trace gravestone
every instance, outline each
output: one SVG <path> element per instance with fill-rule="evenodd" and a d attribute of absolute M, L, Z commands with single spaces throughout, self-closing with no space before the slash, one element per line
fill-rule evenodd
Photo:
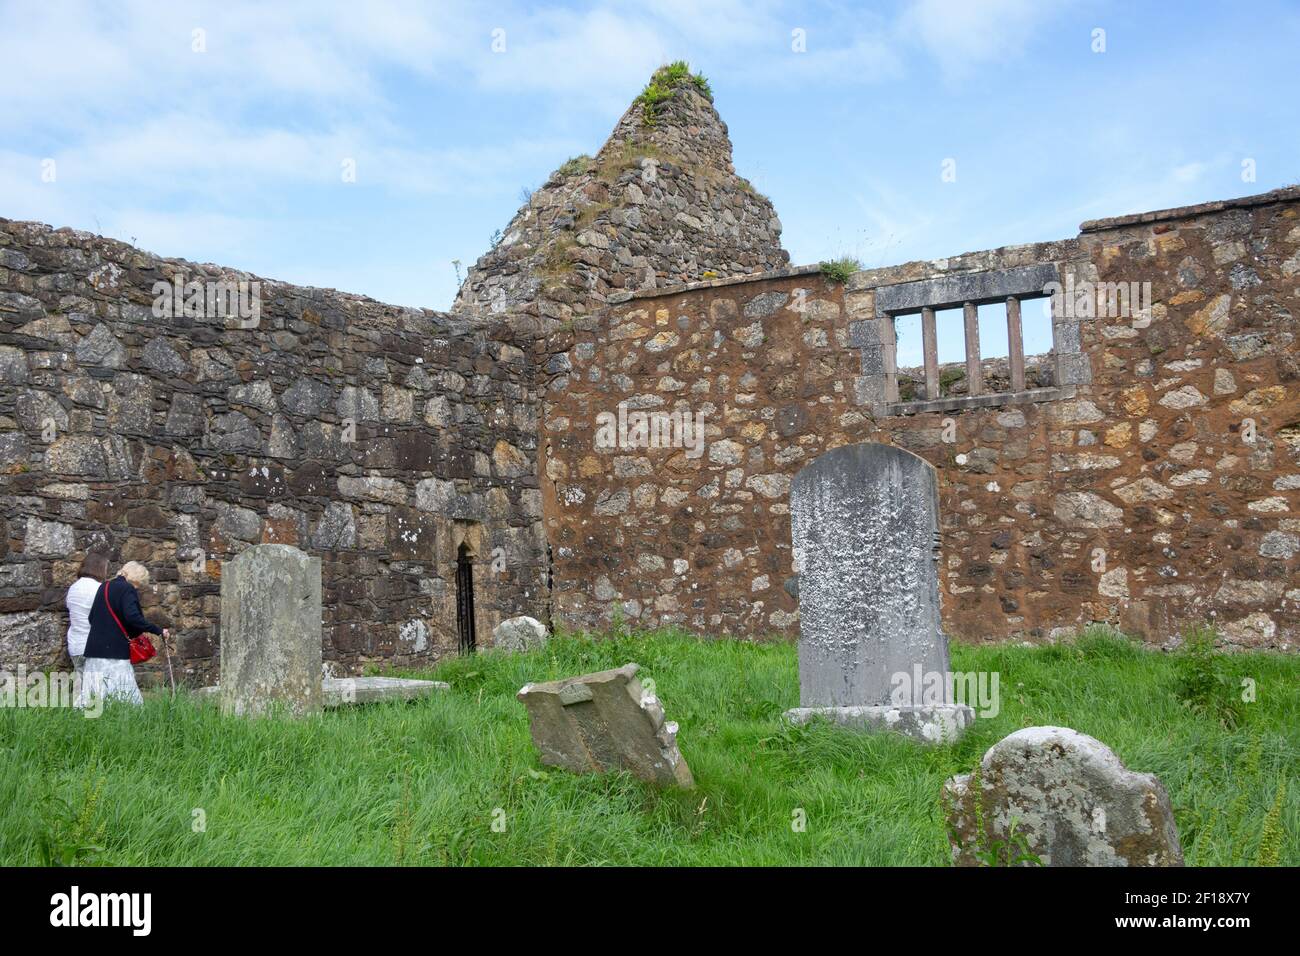
<path fill-rule="evenodd" d="M 530 616 L 518 616 L 502 621 L 493 630 L 493 648 L 515 652 L 523 652 L 544 646 L 549 638 L 545 625 Z"/>
<path fill-rule="evenodd" d="M 985 752 L 977 774 L 954 777 L 945 784 L 943 793 L 954 863 L 964 866 L 1012 862 L 1031 853 L 1042 866 L 1182 866 L 1184 861 L 1169 796 L 1157 776 L 1129 771 L 1109 748 L 1094 738 L 1063 727 L 1029 727 L 1009 735 Z"/>
<path fill-rule="evenodd" d="M 839 447 L 819 457 L 796 475 L 791 490 L 792 539 L 798 576 L 800 707 L 786 713 L 797 724 L 821 715 L 846 726 L 893 730 L 926 742 L 956 739 L 975 716 L 970 707 L 953 703 L 946 635 L 941 630 L 937 563 L 938 495 L 935 469 L 920 457 L 893 446 L 869 443 Z"/>
<path fill-rule="evenodd" d="M 677 725 L 665 720 L 663 709 L 655 695 L 647 694 L 636 675 L 639 665 L 630 663 L 619 668 L 555 681 L 525 685 L 517 694 L 529 713 L 531 735 L 542 763 L 580 773 L 627 770 L 642 780 L 661 786 L 694 787 L 693 777 L 676 744 Z"/>
<path fill-rule="evenodd" d="M 322 625 L 321 561 L 287 544 L 263 544 L 251 547 L 223 565 L 221 585 L 220 676 L 219 686 L 223 714 L 258 715 L 280 709 L 297 716 L 318 712 L 322 709 Z"/>

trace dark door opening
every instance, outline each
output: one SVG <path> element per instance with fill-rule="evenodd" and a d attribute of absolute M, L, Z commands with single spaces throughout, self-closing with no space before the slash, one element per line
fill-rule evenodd
<path fill-rule="evenodd" d="M 476 650 L 476 640 L 474 616 L 473 573 L 472 561 L 467 545 L 462 543 L 458 549 L 457 562 L 457 623 L 459 642 L 459 650 L 461 654 L 470 654 Z"/>

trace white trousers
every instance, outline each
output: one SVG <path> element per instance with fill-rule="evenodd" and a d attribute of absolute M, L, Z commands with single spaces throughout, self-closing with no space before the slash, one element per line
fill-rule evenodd
<path fill-rule="evenodd" d="M 86 708 L 92 699 L 115 700 L 137 704 L 142 703 L 142 697 L 135 680 L 134 669 L 129 660 L 109 659 L 86 657 L 81 676 L 81 690 L 76 700 L 76 707 Z"/>

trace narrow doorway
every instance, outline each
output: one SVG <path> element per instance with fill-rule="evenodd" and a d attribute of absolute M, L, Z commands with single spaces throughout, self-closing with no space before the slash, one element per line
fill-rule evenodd
<path fill-rule="evenodd" d="M 457 622 L 459 642 L 459 650 L 462 655 L 473 653 L 476 649 L 476 640 L 474 616 L 473 575 L 472 558 L 467 544 L 463 543 L 459 547 L 457 557 Z"/>

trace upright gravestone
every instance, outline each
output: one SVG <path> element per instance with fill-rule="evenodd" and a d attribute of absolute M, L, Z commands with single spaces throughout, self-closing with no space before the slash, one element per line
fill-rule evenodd
<path fill-rule="evenodd" d="M 220 651 L 221 655 L 220 694 L 223 713 L 238 715 L 259 715 L 278 708 L 296 716 L 322 711 L 322 603 L 320 559 L 284 544 L 262 544 L 250 548 L 222 566 Z"/>
<path fill-rule="evenodd" d="M 795 476 L 791 493 L 792 536 L 799 587 L 800 626 L 799 657 L 801 707 L 787 712 L 787 718 L 800 723 L 820 715 L 850 726 L 895 730 L 924 741 L 954 740 L 975 717 L 970 707 L 953 703 L 947 640 L 941 629 L 937 567 L 938 501 L 936 470 L 923 459 L 893 446 L 868 443 L 841 447 L 819 457 Z"/>

